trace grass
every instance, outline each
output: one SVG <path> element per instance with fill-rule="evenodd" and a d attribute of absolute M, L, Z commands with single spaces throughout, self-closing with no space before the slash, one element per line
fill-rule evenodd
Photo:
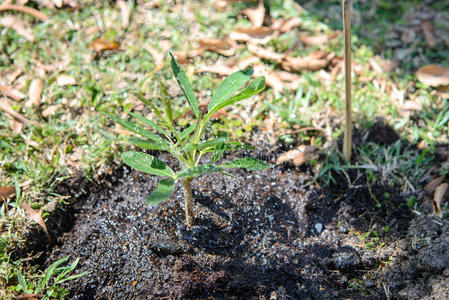
<path fill-rule="evenodd" d="M 39 107 L 26 108 L 23 101 L 8 101 L 13 108 L 35 123 L 24 127 L 20 134 L 13 133 L 11 120 L 0 111 L 0 186 L 19 184 L 21 192 L 20 198 L 9 199 L 9 215 L 1 218 L 0 261 L 9 283 L 16 282 L 19 270 L 26 280 L 35 276 L 36 271 L 19 261 L 11 261 L 10 254 L 23 237 L 22 231 L 29 223 L 23 211 L 13 204 L 27 201 L 35 208 L 43 208 L 58 195 L 51 194 L 53 186 L 64 177 L 72 175 L 75 170 L 81 170 L 92 179 L 114 163 L 119 163 L 118 153 L 131 147 L 113 132 L 114 124 L 100 115 L 101 111 L 125 116 L 139 103 L 129 92 L 138 92 L 152 98 L 157 95 L 159 81 L 165 81 L 169 87 L 176 86 L 167 66 L 158 72 L 150 73 L 158 65 L 148 48 L 160 51 L 170 43 L 172 51 L 196 49 L 195 39 L 203 36 L 218 38 L 226 36 L 237 26 L 250 26 L 250 22 L 238 12 L 251 4 L 238 3 L 219 13 L 206 2 L 197 2 L 173 11 L 166 2 L 160 0 L 160 8 L 154 9 L 140 4 L 130 3 L 132 14 L 131 26 L 124 31 L 121 27 L 120 13 L 113 2 L 86 5 L 80 9 L 41 9 L 52 21 L 41 24 L 28 15 L 16 14 L 19 18 L 32 25 L 35 42 L 26 41 L 12 29 L 3 30 L 0 39 L 0 74 L 4 75 L 21 67 L 23 75 L 19 80 L 19 89 L 26 94 L 31 81 L 45 69 L 42 102 Z M 368 144 L 355 149 L 355 163 L 349 166 L 333 151 L 334 143 L 342 134 L 341 124 L 344 107 L 343 73 L 338 73 L 330 80 L 324 80 L 322 72 L 299 72 L 298 89 L 276 95 L 270 89 L 251 106 L 245 102 L 213 124 L 212 132 L 225 132 L 232 138 L 248 140 L 254 127 L 262 125 L 265 118 L 274 118 L 279 126 L 277 133 L 288 147 L 313 143 L 329 151 L 320 163 L 325 180 L 332 184 L 332 170 L 343 172 L 356 168 L 374 180 L 392 182 L 405 190 L 419 187 L 422 175 L 436 162 L 435 146 L 448 143 L 447 128 L 449 109 L 447 93 L 421 85 L 415 78 L 416 63 L 443 62 L 448 53 L 442 42 L 430 50 L 421 34 L 417 36 L 414 43 L 392 47 L 394 28 L 410 25 L 406 15 L 420 6 L 422 1 L 356 1 L 354 8 L 363 18 L 363 23 L 353 20 L 353 60 L 358 69 L 353 78 L 353 117 L 355 126 L 363 130 L 373 126 L 375 117 L 382 116 L 400 135 L 403 141 L 390 146 Z M 305 5 L 306 11 L 302 13 L 295 9 L 292 1 L 269 1 L 269 11 L 272 17 L 281 18 L 299 16 L 304 20 L 300 31 L 313 35 L 341 30 L 341 1 L 327 1 L 311 6 Z M 301 56 L 319 50 L 343 56 L 343 39 L 342 34 L 326 44 L 308 47 L 301 46 L 297 33 L 290 30 L 263 46 L 281 53 L 294 46 L 291 55 Z M 211 74 L 195 75 L 195 69 L 222 59 L 217 53 L 206 52 L 183 66 L 193 83 L 193 90 L 200 94 L 215 90 L 220 79 Z M 370 66 L 370 59 L 391 59 L 407 49 L 411 51 L 397 72 L 376 73 Z M 101 36 L 121 43 L 120 50 L 95 53 L 87 44 Z M 190 120 L 181 101 L 175 101 L 174 114 L 180 126 L 185 126 Z M 424 110 L 405 115 L 400 112 L 405 99 L 419 102 Z M 448 8 L 432 4 L 440 16 L 434 25 L 437 30 L 446 26 Z M 76 85 L 59 86 L 56 79 L 63 74 L 75 77 Z M 423 144 L 423 150 L 409 152 L 404 143 Z M 237 49 L 237 57 L 242 58 L 251 56 L 246 47 Z M 55 108 L 54 114 L 43 117 L 42 112 L 50 108 Z M 276 68 L 276 63 L 263 60 L 269 68 Z M 315 127 L 317 131 L 299 131 L 304 127 Z M 180 96 L 175 88 L 170 92 L 177 100 Z M 244 124 L 244 129 L 237 132 L 231 129 Z M 378 9 L 375 13 L 370 9 L 372 4 Z M 314 3 L 310 1 L 295 1 L 299 3 Z"/>

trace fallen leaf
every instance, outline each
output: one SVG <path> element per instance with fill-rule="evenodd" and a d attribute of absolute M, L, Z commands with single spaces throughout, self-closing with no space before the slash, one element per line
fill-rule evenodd
<path fill-rule="evenodd" d="M 26 39 L 30 41 L 34 41 L 34 36 L 31 29 L 27 27 L 26 23 L 19 19 L 14 16 L 6 16 L 0 19 L 0 25 L 4 26 L 5 27 L 9 27 L 13 29 L 20 35 Z"/>
<path fill-rule="evenodd" d="M 13 110 L 11 106 L 9 104 L 7 99 L 5 98 L 0 98 L 0 109 L 4 111 L 6 113 L 10 115 L 22 123 L 27 124 L 32 124 L 35 123 L 27 119 L 20 114 Z"/>
<path fill-rule="evenodd" d="M 235 54 L 235 50 L 226 40 L 220 39 L 216 39 L 200 38 L 198 41 L 200 49 L 215 52 L 220 54 L 224 56 L 232 56 Z"/>
<path fill-rule="evenodd" d="M 408 100 L 406 101 L 405 101 L 402 107 L 403 110 L 412 111 L 421 111 L 423 109 L 422 104 L 412 100 Z"/>
<path fill-rule="evenodd" d="M 291 163 L 292 163 L 296 166 L 299 166 L 309 161 L 315 156 L 317 151 L 319 148 L 315 146 L 300 145 L 297 149 L 296 149 L 288 151 L 284 153 L 279 156 L 276 162 L 278 164 L 286 162 Z"/>
<path fill-rule="evenodd" d="M 222 63 L 217 63 L 217 64 L 206 66 L 196 69 L 196 72 L 199 73 L 212 73 L 217 74 L 221 76 L 228 76 L 233 73 L 233 68 L 226 66 Z"/>
<path fill-rule="evenodd" d="M 25 96 L 24 94 L 17 90 L 10 87 L 6 85 L 1 85 L 0 83 L 0 90 L 4 95 L 13 99 L 17 101 L 22 100 Z"/>
<path fill-rule="evenodd" d="M 116 125 L 113 131 L 119 134 L 120 135 L 130 135 L 134 134 L 132 132 L 125 129 L 119 124 L 116 124 Z"/>
<path fill-rule="evenodd" d="M 43 298 L 45 296 L 42 294 L 34 293 L 36 294 L 25 294 L 17 296 L 13 299 L 18 300 L 38 300 Z"/>
<path fill-rule="evenodd" d="M 251 57 L 246 58 L 236 62 L 236 63 L 232 65 L 236 70 L 245 69 L 254 65 L 259 62 L 260 62 L 260 60 L 259 58 L 254 56 L 249 56 Z"/>
<path fill-rule="evenodd" d="M 58 202 L 57 198 L 53 198 L 47 205 L 46 203 L 45 210 L 45 211 L 50 212 L 54 211 L 56 208 L 56 206 Z"/>
<path fill-rule="evenodd" d="M 48 107 L 43 111 L 42 112 L 42 116 L 45 117 L 49 117 L 51 115 L 55 114 L 62 106 L 62 104 L 55 104 L 57 105 L 52 105 Z"/>
<path fill-rule="evenodd" d="M 120 46 L 120 44 L 114 41 L 112 41 L 104 40 L 103 38 L 99 38 L 93 41 L 88 44 L 88 48 L 92 49 L 97 52 L 100 52 L 108 50 L 117 50 Z"/>
<path fill-rule="evenodd" d="M 10 84 L 12 84 L 23 72 L 24 71 L 20 68 L 19 68 L 14 71 L 6 75 L 7 81 Z"/>
<path fill-rule="evenodd" d="M 125 0 L 118 0 L 117 3 L 117 4 L 119 7 L 121 12 L 122 28 L 126 29 L 129 25 L 130 10 Z"/>
<path fill-rule="evenodd" d="M 328 36 L 323 34 L 323 35 L 310 36 L 306 35 L 300 35 L 300 40 L 305 44 L 310 46 L 317 45 L 321 45 L 325 44 L 329 42 L 329 38 Z"/>
<path fill-rule="evenodd" d="M 424 37 L 427 43 L 430 47 L 435 47 L 437 43 L 437 41 L 434 32 L 434 28 L 432 24 L 429 20 L 426 20 L 421 23 L 421 28 L 423 32 Z"/>
<path fill-rule="evenodd" d="M 238 41 L 250 42 L 258 44 L 265 44 L 269 42 L 274 36 L 275 30 L 269 27 L 257 27 L 247 28 L 239 27 L 234 30 L 230 35 L 230 39 Z"/>
<path fill-rule="evenodd" d="M 43 21 L 47 21 L 49 20 L 48 17 L 43 14 L 39 11 L 30 7 L 26 6 L 17 5 L 11 4 L 4 4 L 0 5 L 0 11 L 4 11 L 8 10 L 19 11 L 32 15 L 37 18 Z"/>
<path fill-rule="evenodd" d="M 282 60 L 284 56 L 283 54 L 276 53 L 258 46 L 252 43 L 248 43 L 247 47 L 250 52 L 259 57 L 265 59 L 274 61 L 278 63 L 280 63 Z"/>
<path fill-rule="evenodd" d="M 435 87 L 439 86 L 448 85 L 449 85 L 449 69 L 436 65 L 432 64 L 434 65 L 429 65 L 419 68 L 416 74 L 417 77 L 419 81 L 427 85 Z"/>
<path fill-rule="evenodd" d="M 0 198 L 1 200 L 5 200 L 8 197 L 12 195 L 15 195 L 15 190 L 14 186 L 1 186 L 0 189 Z"/>
<path fill-rule="evenodd" d="M 39 105 L 41 100 L 41 96 L 43 89 L 44 83 L 42 79 L 40 78 L 36 78 L 31 82 L 28 95 L 29 95 L 29 100 L 25 103 L 25 107 L 30 107 Z"/>
<path fill-rule="evenodd" d="M 324 68 L 328 66 L 334 56 L 333 52 L 327 55 L 320 52 L 316 52 L 318 53 L 313 53 L 306 57 L 284 57 L 283 61 L 282 61 L 281 65 L 285 70 L 290 71 L 302 71 L 300 70 L 316 71 Z"/>
<path fill-rule="evenodd" d="M 444 181 L 445 177 L 444 176 L 440 176 L 433 179 L 428 183 L 425 185 L 424 190 L 430 193 L 434 190 Z"/>
<path fill-rule="evenodd" d="M 22 132 L 23 128 L 23 126 L 24 124 L 18 121 L 14 121 L 13 124 L 13 132 L 16 134 L 20 134 Z"/>
<path fill-rule="evenodd" d="M 254 66 L 254 77 L 264 76 L 267 85 L 275 90 L 275 92 L 279 92 L 283 90 L 284 86 L 284 84 L 277 76 L 277 75 L 270 70 L 263 64 L 259 64 L 259 65 Z"/>
<path fill-rule="evenodd" d="M 384 71 L 389 72 L 393 71 L 400 66 L 400 61 L 396 59 L 392 59 L 394 60 L 382 60 L 381 63 L 381 67 L 382 67 Z"/>
<path fill-rule="evenodd" d="M 293 17 L 281 23 L 279 27 L 279 31 L 283 33 L 283 32 L 287 32 L 296 27 L 300 26 L 302 23 L 302 19 L 301 19 L 297 17 Z"/>
<path fill-rule="evenodd" d="M 60 86 L 72 85 L 76 85 L 76 81 L 74 77 L 68 75 L 64 75 L 64 74 L 57 77 L 57 85 Z"/>
<path fill-rule="evenodd" d="M 265 8 L 263 2 L 263 0 L 259 0 L 257 6 L 252 8 L 248 8 L 242 12 L 248 17 L 251 22 L 255 27 L 259 27 L 262 26 L 264 20 L 265 14 Z"/>
<path fill-rule="evenodd" d="M 288 82 L 294 82 L 298 80 L 299 78 L 299 76 L 297 74 L 284 71 L 276 70 L 272 72 L 280 79 L 280 80 Z"/>
<path fill-rule="evenodd" d="M 376 60 L 372 58 L 371 57 L 368 61 L 371 67 L 376 74 L 381 75 L 383 72 L 382 67 L 378 64 Z"/>
<path fill-rule="evenodd" d="M 202 54 L 204 50 L 200 49 L 194 49 L 196 50 L 184 51 L 177 51 L 173 52 L 174 57 L 175 57 L 177 62 L 181 64 L 187 63 L 188 62 L 193 58 L 198 56 Z"/>
<path fill-rule="evenodd" d="M 441 204 L 442 200 L 443 200 L 446 193 L 449 187 L 449 184 L 447 183 L 443 183 L 440 185 L 435 189 L 433 202 L 432 202 L 434 210 L 435 215 L 436 215 L 441 218 L 442 217 Z"/>
<path fill-rule="evenodd" d="M 27 214 L 28 214 L 29 218 L 35 222 L 42 227 L 49 241 L 50 241 L 50 236 L 47 229 L 46 225 L 43 220 L 42 217 L 42 209 L 39 209 L 39 211 L 37 211 L 33 209 L 29 206 L 27 202 L 23 202 L 22 205 L 22 207 Z"/>

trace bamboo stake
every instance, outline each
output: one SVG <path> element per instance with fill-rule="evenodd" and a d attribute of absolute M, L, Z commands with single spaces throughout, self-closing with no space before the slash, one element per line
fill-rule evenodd
<path fill-rule="evenodd" d="M 352 135 L 352 123 L 351 100 L 351 74 L 352 70 L 351 59 L 351 27 L 350 12 L 351 0 L 342 0 L 343 22 L 344 31 L 345 65 L 345 100 L 346 104 L 345 113 L 345 127 L 344 134 L 343 153 L 345 158 L 350 161 L 351 157 Z"/>

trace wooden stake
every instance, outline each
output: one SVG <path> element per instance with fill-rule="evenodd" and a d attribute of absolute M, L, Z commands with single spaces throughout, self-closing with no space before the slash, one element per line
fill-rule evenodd
<path fill-rule="evenodd" d="M 344 30 L 345 66 L 345 100 L 346 104 L 345 113 L 345 127 L 344 134 L 343 153 L 345 158 L 350 161 L 351 157 L 352 135 L 352 123 L 351 100 L 351 74 L 352 70 L 351 59 L 351 25 L 350 12 L 351 0 L 342 0 L 343 20 Z"/>
<path fill-rule="evenodd" d="M 187 178 L 182 180 L 183 182 L 184 189 L 185 207 L 185 212 L 186 222 L 189 228 L 193 228 L 192 227 L 194 223 L 193 200 L 192 196 L 191 185 L 192 178 Z"/>

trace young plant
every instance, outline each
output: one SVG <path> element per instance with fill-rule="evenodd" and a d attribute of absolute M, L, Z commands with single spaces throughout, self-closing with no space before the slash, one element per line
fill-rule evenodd
<path fill-rule="evenodd" d="M 157 158 L 146 153 L 134 151 L 124 152 L 122 156 L 123 161 L 131 167 L 146 173 L 166 177 L 165 179 L 160 180 L 157 187 L 146 199 L 148 204 L 155 205 L 169 198 L 173 192 L 176 180 L 182 181 L 184 188 L 185 212 L 186 222 L 189 227 L 193 227 L 194 219 L 191 184 L 192 178 L 214 172 L 220 172 L 226 174 L 226 169 L 239 168 L 257 170 L 269 167 L 268 163 L 252 158 L 241 158 L 222 164 L 216 163 L 225 151 L 245 147 L 241 143 L 230 141 L 224 137 L 212 138 L 205 141 L 204 137 L 210 116 L 222 108 L 255 95 L 264 89 L 265 85 L 264 77 L 257 78 L 244 87 L 251 77 L 254 70 L 250 69 L 238 71 L 225 78 L 211 98 L 207 108 L 207 113 L 203 114 L 199 111 L 198 102 L 190 83 L 182 69 L 170 52 L 172 71 L 193 114 L 195 122 L 181 131 L 176 128 L 173 118 L 172 100 L 168 96 L 165 86 L 161 84 L 160 92 L 163 105 L 160 109 L 156 104 L 138 94 L 135 95 L 156 114 L 157 119 L 152 121 L 137 113 L 129 113 L 143 124 L 155 130 L 157 133 L 145 129 L 138 125 L 122 119 L 112 114 L 105 114 L 127 129 L 133 131 L 145 139 L 130 137 L 130 142 L 139 147 L 146 150 L 158 150 L 170 152 L 178 161 L 180 170 L 176 172 Z M 200 159 L 207 153 L 212 153 L 209 164 L 200 164 Z"/>
<path fill-rule="evenodd" d="M 342 0 L 343 22 L 344 31 L 345 65 L 345 100 L 346 104 L 345 109 L 345 127 L 344 134 L 343 153 L 346 160 L 350 161 L 351 156 L 352 138 L 352 122 L 351 99 L 351 35 L 351 29 L 350 10 L 351 0 Z"/>

